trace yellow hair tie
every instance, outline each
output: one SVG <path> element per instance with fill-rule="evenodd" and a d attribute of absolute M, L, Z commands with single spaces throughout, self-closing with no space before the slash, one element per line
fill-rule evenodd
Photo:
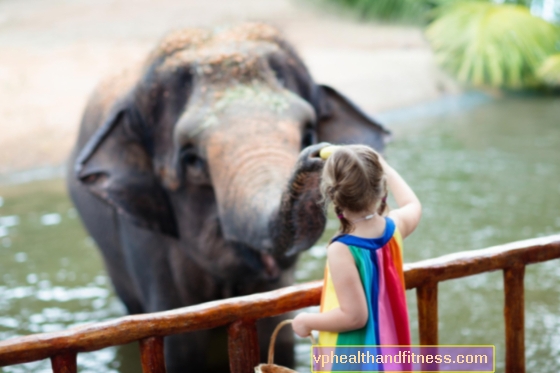
<path fill-rule="evenodd" d="M 322 159 L 325 160 L 330 156 L 338 149 L 340 148 L 340 146 L 332 145 L 331 146 L 327 146 L 321 149 L 319 154 Z"/>

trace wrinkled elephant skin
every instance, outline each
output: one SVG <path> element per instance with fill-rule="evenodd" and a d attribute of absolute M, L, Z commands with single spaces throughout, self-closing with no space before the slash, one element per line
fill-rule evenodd
<path fill-rule="evenodd" d="M 324 143 L 363 143 L 382 150 L 389 133 L 335 90 L 315 83 L 297 54 L 276 29 L 264 24 L 250 23 L 227 28 L 186 30 L 174 32 L 165 37 L 142 65 L 111 77 L 100 84 L 90 99 L 84 114 L 68 177 L 69 190 L 86 228 L 99 247 L 117 293 L 130 313 L 154 312 L 220 299 L 276 289 L 293 283 L 294 267 L 299 253 L 314 244 L 323 232 L 326 219 L 320 201 L 318 186 L 323 163 L 318 154 Z M 168 372 L 227 371 L 227 352 L 222 329 L 168 337 L 164 345 Z M 286 330 L 280 336 L 276 354 L 278 364 L 293 366 L 293 334 Z M 259 321 L 260 340 L 265 345 L 273 327 L 281 318 Z"/>

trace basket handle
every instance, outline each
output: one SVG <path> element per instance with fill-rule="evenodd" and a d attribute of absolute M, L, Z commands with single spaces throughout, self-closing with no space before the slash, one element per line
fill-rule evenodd
<path fill-rule="evenodd" d="M 273 364 L 274 356 L 274 347 L 276 339 L 277 336 L 281 328 L 286 325 L 291 324 L 293 320 L 292 319 L 288 319 L 279 323 L 275 328 L 271 337 L 269 346 L 268 355 L 268 364 Z M 311 333 L 309 337 L 313 345 L 316 345 L 317 343 L 315 339 Z"/>

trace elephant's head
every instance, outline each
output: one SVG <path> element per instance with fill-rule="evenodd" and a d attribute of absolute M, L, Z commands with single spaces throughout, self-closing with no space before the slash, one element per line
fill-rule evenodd
<path fill-rule="evenodd" d="M 189 255 L 220 276 L 226 276 L 232 266 L 220 266 L 220 261 L 239 264 L 236 271 L 251 271 L 275 278 L 279 269 L 293 264 L 295 254 L 310 247 L 324 231 L 325 217 L 319 202 L 318 181 L 323 162 L 317 155 L 321 142 L 367 144 L 382 151 L 388 132 L 332 88 L 316 84 L 295 52 L 273 27 L 261 24 L 245 24 L 237 27 L 211 30 L 186 30 L 173 33 L 165 38 L 147 60 L 139 77 L 127 92 L 118 97 L 107 112 L 100 114 L 102 124 L 83 146 L 76 162 L 76 176 L 95 193 L 139 226 L 175 237 Z"/>

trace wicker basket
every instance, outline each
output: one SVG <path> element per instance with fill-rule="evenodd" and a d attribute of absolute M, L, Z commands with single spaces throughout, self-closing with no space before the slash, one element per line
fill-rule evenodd
<path fill-rule="evenodd" d="M 268 362 L 265 364 L 261 364 L 255 367 L 255 373 L 297 373 L 297 371 L 281 366 L 277 365 L 273 363 L 274 357 L 274 347 L 277 335 L 281 328 L 284 326 L 292 323 L 292 319 L 288 320 L 285 320 L 279 323 L 274 330 L 270 340 L 268 355 Z M 311 334 L 309 337 L 313 345 L 317 344 L 314 338 Z"/>

